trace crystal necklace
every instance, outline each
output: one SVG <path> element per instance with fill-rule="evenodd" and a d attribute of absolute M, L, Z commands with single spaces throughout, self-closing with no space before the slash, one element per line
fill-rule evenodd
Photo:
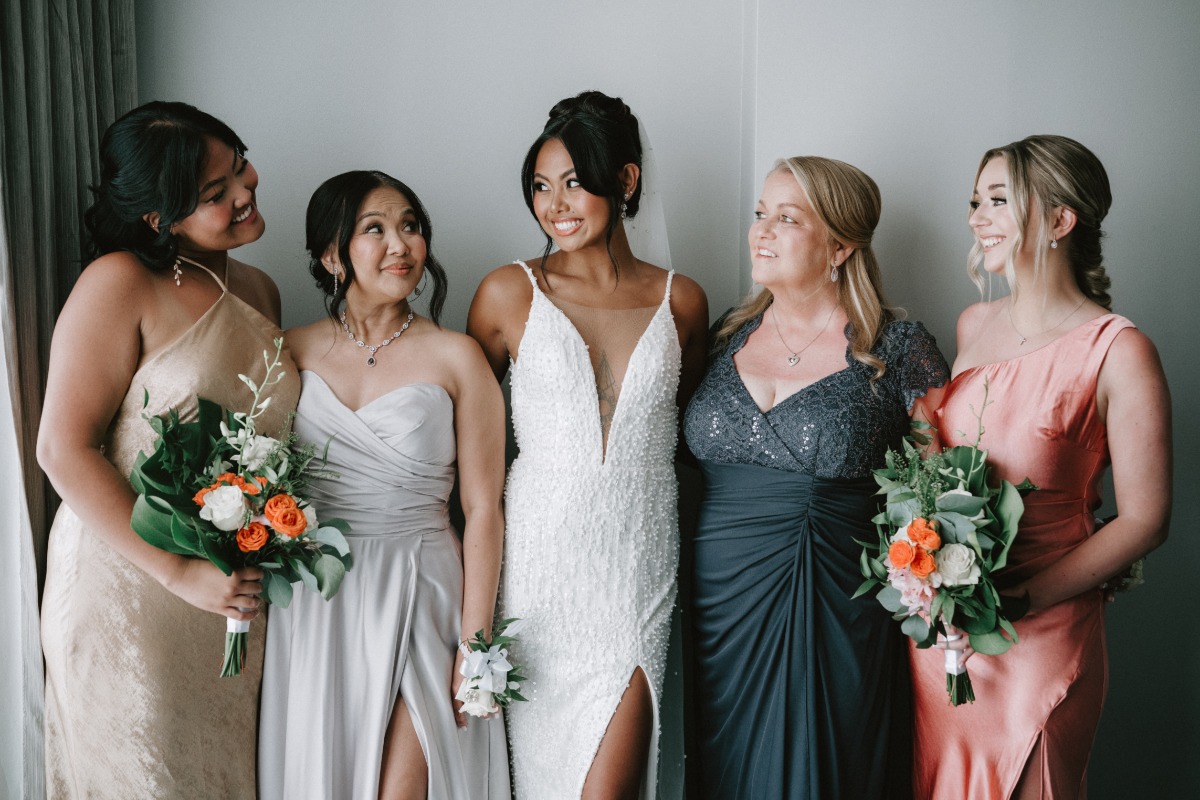
<path fill-rule="evenodd" d="M 410 310 L 404 323 L 397 331 L 377 345 L 368 345 L 363 340 L 356 337 L 349 327 L 346 321 L 346 310 L 342 309 L 340 316 L 341 326 L 350 340 L 360 348 L 366 348 L 370 354 L 366 362 L 368 367 L 373 367 L 376 363 L 375 353 L 381 348 L 386 346 L 396 339 L 408 329 L 414 318 L 414 312 Z"/>
<path fill-rule="evenodd" d="M 1006 309 L 1008 318 L 1011 326 L 1020 338 L 1019 346 L 1023 346 L 1026 342 L 1028 338 L 1042 335 L 1053 331 L 1062 325 L 1081 308 L 1083 304 L 1087 301 L 1086 295 L 1072 310 L 1055 325 L 1027 336 L 1018 329 L 1013 319 L 1011 311 L 1012 305 L 1011 299 Z"/>
<path fill-rule="evenodd" d="M 835 303 L 832 307 L 824 323 L 821 328 L 813 338 L 803 347 L 798 350 L 793 350 L 783 338 L 776 314 L 774 304 L 770 309 L 773 323 L 781 342 L 790 354 L 787 359 L 789 368 L 797 365 L 801 359 L 801 355 L 817 340 L 827 327 L 831 319 L 834 312 L 839 306 Z"/>

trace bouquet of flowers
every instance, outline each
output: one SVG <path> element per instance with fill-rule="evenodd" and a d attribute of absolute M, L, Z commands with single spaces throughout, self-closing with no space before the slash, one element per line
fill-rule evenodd
<path fill-rule="evenodd" d="M 519 692 L 520 682 L 526 679 L 520 674 L 520 667 L 515 665 L 509 660 L 507 646 L 512 644 L 525 623 L 517 618 L 502 619 L 498 626 L 501 631 L 490 639 L 485 638 L 483 631 L 477 631 L 472 639 L 466 640 L 459 645 L 464 657 L 459 673 L 465 678 L 454 698 L 463 702 L 462 712 L 473 716 L 482 717 L 495 713 L 512 702 L 527 700 Z"/>
<path fill-rule="evenodd" d="M 933 646 L 939 634 L 954 642 L 965 632 L 974 651 L 996 656 L 1005 652 L 1019 640 L 1012 622 L 1024 614 L 1028 603 L 1009 597 L 1002 598 L 993 582 L 993 574 L 1004 567 L 1024 509 L 1022 494 L 1037 488 L 1026 479 L 1018 487 L 1006 481 L 991 486 L 986 452 L 978 447 L 983 434 L 982 411 L 975 445 L 951 447 L 935 453 L 917 447 L 930 444 L 928 437 L 920 433 L 903 443 L 903 452 L 887 451 L 885 468 L 873 473 L 887 499 L 885 509 L 873 519 L 879 535 L 878 543 L 864 543 L 859 566 L 865 579 L 853 597 L 857 597 L 878 586 L 877 598 L 920 649 Z M 947 692 L 953 705 L 974 701 L 974 692 L 960 651 L 946 649 Z M 983 407 L 988 404 L 986 384 Z"/>
<path fill-rule="evenodd" d="M 252 566 L 262 568 L 265 602 L 287 607 L 293 595 L 292 584 L 298 580 L 327 599 L 335 594 L 352 562 L 344 534 L 349 528 L 341 519 L 318 521 L 314 510 L 303 497 L 303 490 L 313 477 L 333 477 L 315 468 L 316 448 L 310 444 L 299 448 L 291 430 L 279 440 L 256 433 L 256 420 L 268 407 L 272 399 L 262 395 L 284 377 L 281 367 L 282 338 L 276 338 L 274 357 L 264 350 L 265 373 L 261 384 L 244 375 L 237 376 L 254 393 L 249 412 L 231 412 L 214 403 L 198 397 L 198 420 L 182 424 L 175 408 L 162 417 L 143 415 L 158 436 L 151 454 L 140 453 L 129 478 L 137 495 L 130 526 L 149 543 L 175 554 L 206 559 L 228 575 L 235 569 Z M 228 619 L 222 677 L 242 674 L 249 622 Z"/>

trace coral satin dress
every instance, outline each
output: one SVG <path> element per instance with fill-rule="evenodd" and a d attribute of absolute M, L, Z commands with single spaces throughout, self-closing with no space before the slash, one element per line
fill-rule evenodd
<path fill-rule="evenodd" d="M 1087 764 L 1108 685 L 1102 592 L 1091 590 L 1016 622 L 1020 642 L 1002 656 L 973 655 L 968 664 L 977 699 L 974 704 L 952 707 L 946 697 L 942 651 L 910 649 L 916 715 L 914 796 L 924 798 L 1009 798 L 1036 747 L 1038 761 L 1029 766 L 1040 773 L 1045 798 L 1085 797 Z M 935 420 L 945 446 L 973 443 L 979 424 L 976 415 L 988 392 L 982 442 L 997 477 L 1016 483 L 1028 476 L 1040 489 L 1025 496 L 1025 512 L 1000 586 L 1014 585 L 1051 564 L 1093 534 L 1101 477 L 1109 462 L 1106 428 L 1095 407 L 1098 373 L 1116 336 L 1134 324 L 1110 313 L 1083 324 L 1053 342 L 1023 356 L 966 370 L 951 381 Z"/>

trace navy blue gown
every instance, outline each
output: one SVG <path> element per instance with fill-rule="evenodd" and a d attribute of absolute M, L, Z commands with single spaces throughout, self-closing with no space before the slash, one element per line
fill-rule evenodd
<path fill-rule="evenodd" d="M 910 405 L 930 387 L 945 384 L 949 370 L 933 338 L 918 322 L 894 321 L 886 325 L 873 352 L 888 366 L 885 375 L 870 385 L 874 369 L 847 356 L 847 366 L 761 412 L 741 381 L 732 358 L 762 321 L 761 316 L 747 322 L 716 357 L 686 412 L 684 432 L 687 445 L 700 461 L 706 484 L 694 546 L 693 611 L 697 751 L 688 761 L 693 786 L 706 798 L 800 799 L 906 797 L 910 796 L 911 728 L 907 663 L 899 627 L 871 594 L 850 600 L 861 580 L 858 541 L 874 540 L 872 518 L 880 506 L 871 470 L 882 465 L 884 452 L 908 432 Z"/>

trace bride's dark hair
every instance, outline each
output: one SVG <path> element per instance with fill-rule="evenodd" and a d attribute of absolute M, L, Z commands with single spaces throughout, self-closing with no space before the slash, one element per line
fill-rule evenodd
<path fill-rule="evenodd" d="M 628 106 L 619 98 L 610 97 L 598 91 L 586 91 L 574 97 L 562 100 L 553 107 L 543 130 L 530 147 L 523 164 L 521 176 L 525 203 L 534 216 L 534 176 L 537 157 L 544 145 L 551 140 L 560 140 L 572 159 L 577 179 L 584 190 L 607 201 L 609 213 L 605 239 L 613 265 L 618 268 L 611 251 L 611 241 L 621 217 L 621 207 L 624 202 L 626 216 L 632 218 L 638 213 L 643 181 L 638 181 L 629 199 L 625 200 L 621 172 L 627 164 L 635 164 L 640 170 L 642 165 L 642 145 L 638 131 L 638 121 Z M 543 253 L 542 263 L 554 247 L 552 238 L 546 234 L 546 247 Z"/>
<path fill-rule="evenodd" d="M 438 325 L 447 292 L 447 277 L 444 269 L 433 255 L 432 244 L 433 233 L 429 215 L 417 195 L 404 183 L 380 171 L 356 170 L 335 176 L 321 184 L 309 200 L 306 216 L 306 248 L 310 255 L 309 272 L 325 295 L 328 315 L 337 322 L 348 287 L 354 282 L 355 270 L 349 251 L 360 209 L 367 196 L 376 189 L 390 188 L 402 194 L 411 204 L 426 246 L 425 270 L 431 277 L 432 289 L 428 304 L 429 318 Z M 328 248 L 335 245 L 344 273 L 334 292 L 334 280 L 321 261 Z"/>
<path fill-rule="evenodd" d="M 242 156 L 246 151 L 245 145 L 225 123 L 187 103 L 153 100 L 123 115 L 106 130 L 100 143 L 100 183 L 90 188 L 96 199 L 84 214 L 88 262 L 113 251 L 130 251 L 152 270 L 169 269 L 176 259 L 178 247 L 170 226 L 194 213 L 199 201 L 199 182 L 206 164 L 209 137 L 219 140 Z M 142 217 L 154 211 L 160 216 L 157 233 Z"/>

